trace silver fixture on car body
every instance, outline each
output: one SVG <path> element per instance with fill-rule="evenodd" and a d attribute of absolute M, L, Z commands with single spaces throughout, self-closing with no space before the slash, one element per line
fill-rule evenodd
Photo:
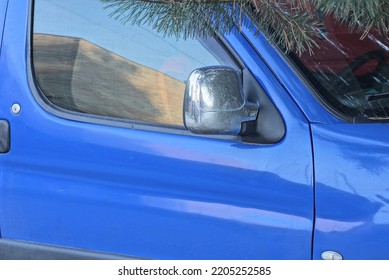
<path fill-rule="evenodd" d="M 21 109 L 21 106 L 17 103 L 16 103 L 12 105 L 11 109 L 12 113 L 16 115 L 20 113 Z"/>
<path fill-rule="evenodd" d="M 337 252 L 333 251 L 324 251 L 321 255 L 322 259 L 325 260 L 343 260 L 343 258 L 341 254 Z"/>

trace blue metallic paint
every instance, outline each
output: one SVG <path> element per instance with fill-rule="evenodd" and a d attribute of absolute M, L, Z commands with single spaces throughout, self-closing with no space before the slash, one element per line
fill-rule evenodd
<path fill-rule="evenodd" d="M 3 31 L 4 27 L 6 12 L 7 10 L 8 0 L 4 0 L 0 1 L 0 54 L 1 52 L 1 47 Z"/>
<path fill-rule="evenodd" d="M 0 56 L 1 54 L 1 49 L 3 37 L 4 26 L 6 14 L 8 2 L 8 0 L 1 0 L 0 3 Z M 2 237 L 1 230 L 1 223 L 0 226 L 0 238 Z"/>
<path fill-rule="evenodd" d="M 340 252 L 345 259 L 389 259 L 389 140 L 389 124 L 354 124 L 320 125 L 312 125 L 313 134 L 315 167 L 316 189 L 316 222 L 315 235 L 314 258 L 318 259 L 323 250 L 334 250 Z"/>
<path fill-rule="evenodd" d="M 12 145 L 10 154 L 0 156 L 1 181 L 0 192 L 0 224 L 4 238 L 15 239 L 152 258 L 219 259 L 307 259 L 311 258 L 313 218 L 313 170 L 309 124 L 292 99 L 242 36 L 232 34 L 226 38 L 274 101 L 286 121 L 287 133 L 282 142 L 272 145 L 254 145 L 237 142 L 164 133 L 136 130 L 71 121 L 51 115 L 38 105 L 33 96 L 34 85 L 28 83 L 28 65 L 26 59 L 29 55 L 28 40 L 28 1 L 16 0 L 9 3 L 0 69 L 1 89 L 0 115 L 10 121 Z M 23 107 L 21 113 L 15 117 L 9 109 L 15 101 Z"/>
<path fill-rule="evenodd" d="M 287 63 L 261 36 L 257 38 L 245 29 L 245 36 L 234 34 L 226 36 L 226 40 L 253 74 L 277 107 L 285 120 L 287 134 L 281 142 L 271 145 L 254 145 L 237 142 L 165 133 L 163 129 L 159 132 L 144 131 L 72 121 L 53 116 L 38 105 L 33 96 L 34 85 L 28 83 L 28 1 L 16 0 L 10 2 L 0 64 L 0 117 L 9 120 L 11 127 L 11 152 L 0 156 L 0 225 L 3 237 L 86 249 L 155 258 L 291 259 L 319 259 L 322 251 L 331 250 L 339 252 L 347 259 L 389 259 L 389 253 L 389 174 L 389 124 L 347 124 L 336 118 L 321 106 Z M 14 116 L 9 109 L 15 101 L 22 105 L 21 114 Z M 6 1 L 0 1 L 0 14 L 3 14 Z M 313 224 L 314 207 L 317 218 Z"/>
<path fill-rule="evenodd" d="M 389 123 L 375 123 L 357 124 L 345 123 L 331 115 L 313 96 L 314 96 L 282 57 L 273 49 L 269 47 L 269 43 L 261 36 L 257 38 L 246 29 L 246 35 L 274 73 L 304 113 L 311 123 L 314 159 L 315 197 L 315 227 L 313 245 L 313 259 L 321 259 L 322 252 L 329 250 L 340 252 L 345 259 L 389 259 L 389 171 Z"/>
<path fill-rule="evenodd" d="M 297 71 L 294 71 L 292 65 L 286 61 L 285 57 L 280 54 L 277 50 L 273 48 L 263 35 L 256 35 L 254 31 L 245 29 L 243 31 L 245 35 L 259 54 L 270 68 L 279 81 L 285 88 L 304 113 L 310 122 L 315 123 L 338 123 L 342 121 L 340 120 L 328 112 L 318 101 L 314 96 L 315 96 L 309 89 L 306 83 L 297 75 Z"/>

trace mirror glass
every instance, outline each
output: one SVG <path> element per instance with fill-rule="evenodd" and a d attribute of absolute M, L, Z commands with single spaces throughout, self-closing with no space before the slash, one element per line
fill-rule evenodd
<path fill-rule="evenodd" d="M 201 86 L 200 91 L 201 91 L 200 96 L 201 100 L 200 101 L 201 109 L 209 111 L 227 111 L 238 110 L 242 108 L 244 104 L 244 101 L 241 95 L 240 82 L 237 75 L 234 70 L 227 69 L 223 70 L 222 74 L 220 73 L 220 69 L 209 69 L 203 75 L 199 76 L 199 82 Z"/>

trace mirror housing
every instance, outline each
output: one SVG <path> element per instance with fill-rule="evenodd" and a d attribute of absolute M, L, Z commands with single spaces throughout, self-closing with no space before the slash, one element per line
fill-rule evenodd
<path fill-rule="evenodd" d="M 213 66 L 196 69 L 190 75 L 186 85 L 184 101 L 184 123 L 186 128 L 193 133 L 204 134 L 233 135 L 240 135 L 243 122 L 254 121 L 257 117 L 259 109 L 259 105 L 254 103 L 248 102 L 243 93 L 241 78 L 237 71 L 231 68 L 223 66 Z"/>

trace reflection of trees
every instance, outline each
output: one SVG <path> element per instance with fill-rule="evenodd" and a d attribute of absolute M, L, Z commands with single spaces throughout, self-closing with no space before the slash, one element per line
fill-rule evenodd
<path fill-rule="evenodd" d="M 382 33 L 388 33 L 389 27 L 389 4 L 387 0 L 365 1 L 312 0 L 99 0 L 105 4 L 107 9 L 111 10 L 111 16 L 124 23 L 129 22 L 137 24 L 147 24 L 167 36 L 191 37 L 198 36 L 207 36 L 216 30 L 220 33 L 229 32 L 234 26 L 251 28 L 251 24 L 244 15 L 248 15 L 252 22 L 268 35 L 271 40 L 284 48 L 288 51 L 293 50 L 299 53 L 312 49 L 316 44 L 316 39 L 322 26 L 318 19 L 319 15 L 332 14 L 340 21 L 347 21 L 351 28 L 358 28 L 368 33 L 372 27 L 377 27 Z M 209 22 L 212 21 L 212 28 Z"/>

